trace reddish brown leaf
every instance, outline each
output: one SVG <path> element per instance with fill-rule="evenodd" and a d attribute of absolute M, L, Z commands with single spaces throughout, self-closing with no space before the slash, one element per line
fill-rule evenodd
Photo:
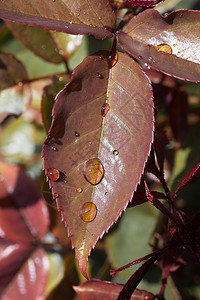
<path fill-rule="evenodd" d="M 7 164 L 0 160 L 0 289 L 1 299 L 28 299 L 35 299 L 41 296 L 45 289 L 49 270 L 48 260 L 44 252 L 39 245 L 39 241 L 47 233 L 49 222 L 47 208 L 36 186 L 25 174 L 22 169 L 16 166 Z"/>
<path fill-rule="evenodd" d="M 123 285 L 118 284 L 110 282 L 98 280 L 97 279 L 93 279 L 83 283 L 79 286 L 74 287 L 75 291 L 79 294 L 82 300 L 115 300 L 121 291 L 123 287 Z M 136 289 L 131 298 L 131 300 L 142 300 L 146 299 L 150 300 L 153 299 L 153 294 L 150 293 L 144 290 L 142 290 Z"/>
<path fill-rule="evenodd" d="M 14 0 L 0 1 L 0 18 L 32 26 L 74 34 L 89 34 L 93 35 L 97 38 L 102 39 L 108 38 L 112 36 L 111 32 L 106 28 L 113 28 L 115 24 L 115 15 L 110 6 L 107 0 L 90 1 L 84 0 L 77 0 L 75 3 L 74 0 L 69 0 L 65 1 L 59 0 L 49 2 L 49 0 L 31 0 L 31 4 L 29 0 L 22 0 L 18 3 Z"/>
<path fill-rule="evenodd" d="M 44 167 L 49 178 L 58 207 L 65 222 L 72 240 L 72 245 L 75 249 L 81 271 L 86 277 L 86 270 L 87 260 L 91 250 L 96 243 L 117 219 L 126 208 L 140 180 L 151 146 L 153 135 L 153 114 L 152 91 L 149 80 L 139 65 L 126 54 L 118 53 L 118 62 L 109 70 L 109 52 L 103 51 L 88 57 L 74 70 L 71 81 L 57 96 L 53 112 L 53 122 L 43 149 Z"/>
<path fill-rule="evenodd" d="M 152 7 L 162 3 L 163 2 L 165 1 L 163 0 L 124 0 L 123 2 L 127 4 L 129 4 L 137 6 Z"/>
<path fill-rule="evenodd" d="M 0 162 L 0 173 L 1 177 L 0 186 L 0 225 L 1 233 L 7 240 L 19 243 L 31 243 L 36 240 L 43 238 L 47 231 L 49 225 L 47 208 L 36 185 L 29 179 L 22 169 L 16 166 L 7 164 L 1 161 Z"/>
<path fill-rule="evenodd" d="M 134 17 L 124 29 L 124 30 L 118 33 L 118 38 L 121 48 L 125 50 L 132 55 L 147 63 L 151 67 L 167 74 L 175 76 L 179 78 L 196 82 L 200 82 L 200 59 L 198 54 L 200 50 L 200 45 L 199 41 L 200 37 L 200 12 L 183 10 L 173 12 L 166 17 L 161 16 L 157 10 L 149 9 Z"/>
<path fill-rule="evenodd" d="M 173 195 L 173 199 L 176 198 L 177 194 L 186 186 L 193 181 L 196 177 L 200 175 L 200 163 L 198 163 L 195 167 L 190 173 L 189 175 L 184 178 L 182 182 L 177 189 Z"/>
<path fill-rule="evenodd" d="M 2 293 L 8 285 L 24 263 L 33 250 L 33 247 L 30 246 L 30 244 L 25 245 L 25 244 L 12 243 L 7 241 L 6 240 L 1 238 L 0 241 L 0 292 L 0 296 Z"/>
<path fill-rule="evenodd" d="M 49 262 L 45 252 L 42 248 L 38 247 L 32 254 L 28 259 L 26 263 L 20 271 L 20 272 L 12 282 L 7 287 L 4 291 L 1 297 L 2 300 L 12 299 L 19 300 L 23 300 L 30 299 L 28 300 L 42 299 L 45 293 L 45 289 L 48 281 L 49 266 Z"/>
<path fill-rule="evenodd" d="M 0 52 L 0 90 L 2 90 L 14 85 L 27 79 L 28 76 L 26 71 L 24 67 L 21 62 L 12 55 L 12 54 Z"/>

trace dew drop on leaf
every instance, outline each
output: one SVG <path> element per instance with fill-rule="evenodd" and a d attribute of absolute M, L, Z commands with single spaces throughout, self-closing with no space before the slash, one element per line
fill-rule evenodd
<path fill-rule="evenodd" d="M 74 136 L 79 137 L 80 137 L 80 134 L 76 131 L 74 131 Z"/>
<path fill-rule="evenodd" d="M 59 194 L 58 193 L 54 193 L 53 195 L 53 199 L 55 199 L 59 198 Z"/>
<path fill-rule="evenodd" d="M 83 189 L 79 187 L 80 188 L 78 188 L 75 190 L 79 193 L 82 193 Z"/>
<path fill-rule="evenodd" d="M 108 104 L 106 101 L 102 107 L 101 112 L 101 114 L 104 118 L 108 112 L 110 108 L 109 104 Z"/>
<path fill-rule="evenodd" d="M 172 48 L 167 44 L 161 44 L 155 47 L 157 51 L 158 50 L 159 52 L 163 52 L 168 54 L 172 54 Z"/>
<path fill-rule="evenodd" d="M 97 185 L 102 180 L 104 173 L 103 165 L 102 165 L 101 161 L 97 158 L 92 158 L 94 159 L 90 159 L 85 163 L 83 171 L 83 174 L 86 180 L 93 185 Z"/>
<path fill-rule="evenodd" d="M 56 151 L 57 151 L 59 150 L 55 147 L 53 146 L 52 145 L 51 150 Z"/>
<path fill-rule="evenodd" d="M 44 144 L 48 144 L 52 138 L 53 137 L 49 134 L 46 139 L 45 138 Z"/>
<path fill-rule="evenodd" d="M 47 175 L 49 179 L 49 180 L 53 181 L 57 181 L 60 177 L 60 173 L 57 169 L 53 168 L 48 168 L 47 171 Z"/>
<path fill-rule="evenodd" d="M 113 153 L 116 157 L 119 153 L 119 151 L 118 150 L 114 150 Z"/>
<path fill-rule="evenodd" d="M 85 222 L 90 222 L 94 220 L 96 216 L 97 212 L 97 208 L 95 204 L 91 202 L 86 202 L 86 204 L 85 202 L 81 208 L 80 213 L 80 218 Z"/>
<path fill-rule="evenodd" d="M 103 75 L 98 72 L 96 74 L 97 78 L 102 79 L 103 79 Z"/>

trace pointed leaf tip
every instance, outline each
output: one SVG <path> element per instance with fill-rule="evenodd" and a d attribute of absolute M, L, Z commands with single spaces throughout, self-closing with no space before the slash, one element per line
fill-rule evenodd
<path fill-rule="evenodd" d="M 143 173 L 145 163 L 149 154 L 153 138 L 154 122 L 154 114 L 152 92 L 150 81 L 139 65 L 126 54 L 118 53 L 118 61 L 112 65 L 109 60 L 109 52 L 101 51 L 86 58 L 73 72 L 71 81 L 57 96 L 53 111 L 53 122 L 43 148 L 44 167 L 54 193 L 59 194 L 57 204 L 61 211 L 66 223 L 79 264 L 82 273 L 87 276 L 86 268 L 88 258 L 91 250 L 99 239 L 119 217 L 130 201 Z M 110 106 L 104 114 L 101 109 L 106 107 L 105 103 Z M 56 147 L 57 151 L 52 151 L 52 147 Z M 53 177 L 51 172 L 55 173 Z"/>

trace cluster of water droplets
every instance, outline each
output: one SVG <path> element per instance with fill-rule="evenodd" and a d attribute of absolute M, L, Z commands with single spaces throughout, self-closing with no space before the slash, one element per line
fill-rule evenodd
<path fill-rule="evenodd" d="M 91 158 L 84 163 L 83 168 L 83 175 L 86 181 L 92 185 L 98 185 L 102 180 L 104 176 L 104 168 L 102 163 L 99 158 Z M 82 205 L 80 212 L 80 218 L 85 222 L 89 222 L 93 221 L 96 217 L 97 213 L 97 209 L 96 205 L 92 202 L 87 202 Z M 55 182 L 61 181 L 65 183 L 68 182 L 66 178 L 62 172 L 55 168 L 48 168 L 46 171 L 49 180 Z M 108 99 L 107 97 L 101 109 L 101 114 L 103 118 L 107 116 L 108 111 L 110 110 L 110 106 L 108 103 Z M 117 62 L 118 58 L 117 53 L 114 58 L 110 62 L 110 66 L 113 67 Z M 76 192 L 80 195 L 83 191 L 82 187 L 77 187 Z M 74 131 L 73 134 L 75 138 L 79 138 L 80 134 L 78 131 Z M 98 72 L 97 71 L 96 76 L 99 79 L 104 79 L 103 75 Z M 53 193 L 53 198 L 54 200 L 59 198 L 61 196 L 57 193 Z M 44 144 L 48 144 L 52 138 L 49 134 Z M 116 149 L 112 152 L 114 156 L 117 156 L 120 152 Z M 51 146 L 50 149 L 55 152 L 59 151 L 55 146 Z M 59 212 L 64 210 L 59 206 Z M 108 192 L 105 192 L 105 195 L 108 195 Z M 90 146 L 93 142 L 89 142 Z"/>

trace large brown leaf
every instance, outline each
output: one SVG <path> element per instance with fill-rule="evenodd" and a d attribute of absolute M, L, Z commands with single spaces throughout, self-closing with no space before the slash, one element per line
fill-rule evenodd
<path fill-rule="evenodd" d="M 152 91 L 149 79 L 138 64 L 126 54 L 118 53 L 118 62 L 109 70 L 109 52 L 103 51 L 87 57 L 73 72 L 71 82 L 57 95 L 53 113 L 53 122 L 43 148 L 44 167 L 52 185 L 54 198 L 57 198 L 57 203 L 72 240 L 72 244 L 75 249 L 81 271 L 86 276 L 86 270 L 87 260 L 91 250 L 96 243 L 117 219 L 126 208 L 140 180 L 151 147 L 153 132 L 153 114 Z M 84 208 L 89 210 L 88 214 L 83 213 Z"/>
<path fill-rule="evenodd" d="M 44 201 L 41 196 L 37 187 L 25 173 L 22 169 L 17 166 L 8 164 L 0 160 L 0 295 L 1 299 L 38 299 L 44 295 L 46 286 L 48 281 L 49 269 L 49 264 L 47 256 L 41 246 L 41 241 L 47 233 L 49 225 L 48 211 Z"/>
<path fill-rule="evenodd" d="M 100 39 L 108 38 L 112 36 L 110 30 L 105 30 L 108 28 L 113 28 L 115 24 L 115 15 L 110 6 L 107 0 L 59 0 L 52 1 L 46 0 L 41 1 L 39 0 L 21 0 L 19 3 L 14 0 L 0 1 L 0 18 L 46 29 L 48 29 L 75 34 L 91 34 Z"/>
<path fill-rule="evenodd" d="M 82 283 L 80 286 L 76 286 L 74 287 L 75 291 L 79 294 L 82 300 L 116 300 L 117 297 L 121 291 L 123 287 L 123 285 L 118 284 L 110 282 L 98 280 L 97 279 L 93 279 Z M 154 295 L 144 290 L 136 289 L 131 297 L 131 300 L 143 300 L 145 299 L 150 300 L 154 299 Z"/>
<path fill-rule="evenodd" d="M 179 78 L 196 82 L 200 82 L 200 42 L 200 12 L 183 10 L 173 12 L 166 17 L 161 16 L 157 10 L 149 9 L 134 17 L 124 29 L 124 30 L 118 33 L 118 38 L 121 48 L 125 50 L 132 55 L 144 61 L 150 66 L 167 74 L 175 76 Z"/>

